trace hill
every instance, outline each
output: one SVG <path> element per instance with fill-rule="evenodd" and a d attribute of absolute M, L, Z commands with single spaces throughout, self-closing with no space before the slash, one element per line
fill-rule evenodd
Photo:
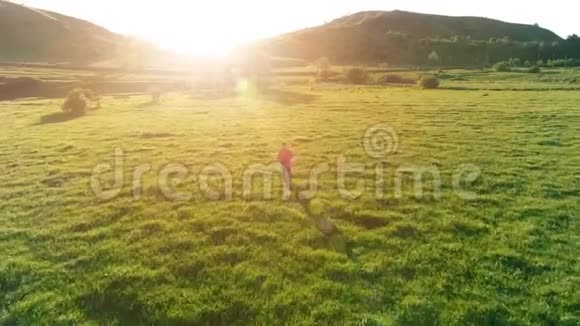
<path fill-rule="evenodd" d="M 440 63 L 452 64 L 456 62 L 462 64 L 471 63 L 488 63 L 513 56 L 521 56 L 538 59 L 538 46 L 545 50 L 546 44 L 550 46 L 562 43 L 563 39 L 554 33 L 538 26 L 509 23 L 486 18 L 474 17 L 457 17 L 423 14 L 400 11 L 372 11 L 362 12 L 335 20 L 324 25 L 291 33 L 266 41 L 260 44 L 273 54 L 311 60 L 325 56 L 342 63 L 366 62 L 370 61 L 411 64 L 424 64 L 430 52 L 437 51 L 443 55 Z"/>
<path fill-rule="evenodd" d="M 0 61 L 25 61 L 72 62 L 90 62 L 108 58 L 114 54 L 123 37 L 111 32 L 104 28 L 86 21 L 48 11 L 31 8 L 0 0 Z"/>
<path fill-rule="evenodd" d="M 562 40 L 559 36 L 548 30 L 535 25 L 529 25 L 510 23 L 492 19 L 479 17 L 456 17 L 437 15 L 415 13 L 395 10 L 390 12 L 378 11 L 362 12 L 349 16 L 337 19 L 326 25 L 326 27 L 344 27 L 348 28 L 361 27 L 370 31 L 392 31 L 404 33 L 419 38 L 451 38 L 455 36 L 468 36 L 475 40 L 487 40 L 493 38 L 502 38 L 507 37 L 515 41 L 535 41 L 550 42 Z"/>

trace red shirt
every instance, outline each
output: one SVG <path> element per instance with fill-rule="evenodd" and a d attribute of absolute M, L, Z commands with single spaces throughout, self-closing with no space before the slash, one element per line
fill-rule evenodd
<path fill-rule="evenodd" d="M 293 152 L 289 149 L 287 148 L 283 148 L 279 151 L 278 156 L 278 161 L 285 167 L 290 168 L 292 165 L 292 160 L 294 156 Z"/>

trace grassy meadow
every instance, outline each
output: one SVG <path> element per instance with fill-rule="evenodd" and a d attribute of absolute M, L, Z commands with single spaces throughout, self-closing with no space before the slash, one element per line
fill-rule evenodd
<path fill-rule="evenodd" d="M 441 90 L 423 90 L 413 87 L 332 85 L 309 85 L 290 80 L 261 95 L 241 89 L 235 97 L 184 92 L 164 94 L 160 104 L 151 104 L 147 95 L 103 96 L 100 109 L 74 120 L 65 119 L 59 114 L 62 99 L 27 98 L 0 103 L 0 325 L 169 325 L 578 325 L 580 321 L 580 238 L 578 224 L 580 189 L 580 92 L 575 80 L 580 70 L 555 70 L 537 74 L 477 72 L 456 70 L 441 78 Z M 328 162 L 330 172 L 323 174 L 310 211 L 295 199 L 283 201 L 280 180 L 274 178 L 272 200 L 261 198 L 261 186 L 257 181 L 250 199 L 242 196 L 244 170 L 255 164 L 271 164 L 282 141 L 290 143 L 296 154 L 295 179 L 296 189 L 306 189 L 312 167 Z M 384 196 L 376 197 L 376 161 L 366 154 L 361 141 L 368 127 L 387 123 L 398 135 L 398 151 L 384 159 Z M 100 164 L 113 162 L 116 149 L 123 150 L 123 189 L 114 199 L 103 201 L 95 196 L 89 185 L 93 169 Z M 412 178 L 404 181 L 402 198 L 395 197 L 393 175 L 403 166 L 433 167 L 441 173 L 440 199 L 435 198 L 436 186 L 428 181 L 423 199 L 414 197 Z M 221 163 L 232 173 L 233 199 L 210 200 L 201 192 L 199 173 L 209 164 Z M 350 163 L 365 163 L 365 171 L 348 175 L 345 183 L 350 190 L 362 181 L 366 189 L 358 199 L 344 199 L 337 190 L 337 158 L 342 155 Z M 158 177 L 168 164 L 181 164 L 190 172 L 172 187 L 191 196 L 186 200 L 172 200 L 161 192 Z M 477 194 L 473 199 L 462 198 L 453 187 L 453 174 L 466 163 L 481 169 L 480 176 L 464 189 Z M 143 176 L 140 198 L 135 198 L 132 182 L 135 168 L 146 163 L 152 168 Z M 330 237 L 322 233 L 314 222 L 321 217 L 330 218 L 340 231 Z M 102 175 L 103 184 L 112 186 L 113 172 Z M 222 184 L 218 178 L 209 181 L 218 190 Z"/>

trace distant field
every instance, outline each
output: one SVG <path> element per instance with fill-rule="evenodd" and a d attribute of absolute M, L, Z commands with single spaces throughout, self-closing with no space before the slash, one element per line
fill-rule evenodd
<path fill-rule="evenodd" d="M 547 71 L 541 75 L 450 70 L 442 80 L 442 90 L 423 91 L 413 87 L 310 85 L 278 86 L 264 95 L 242 90 L 234 98 L 182 92 L 164 95 L 161 104 L 151 104 L 146 96 L 104 96 L 101 109 L 71 121 L 59 115 L 62 99 L 22 99 L 0 103 L 0 325 L 58 324 L 331 325 L 578 325 L 580 321 L 580 234 L 577 223 L 580 204 L 580 99 L 578 70 Z M 295 182 L 299 191 L 307 190 L 312 167 L 328 162 L 330 171 L 322 175 L 318 191 L 309 211 L 295 199 L 283 201 L 279 178 L 274 178 L 272 200 L 262 198 L 263 185 L 257 179 L 248 198 L 243 197 L 243 173 L 254 164 L 270 165 L 282 141 L 290 142 L 296 153 Z M 123 187 L 120 194 L 107 202 L 96 197 L 89 184 L 95 166 L 113 162 L 116 151 L 123 154 Z M 232 199 L 211 200 L 200 187 L 202 169 L 218 162 L 232 174 Z M 399 147 L 382 160 L 369 156 L 363 145 L 365 132 L 377 124 L 388 125 L 396 135 L 391 144 Z M 358 199 L 347 199 L 337 191 L 337 159 L 343 156 L 349 164 L 364 163 L 362 172 L 348 174 L 344 185 L 351 191 L 363 180 L 366 188 Z M 440 190 L 428 174 L 422 199 L 417 195 L 412 178 L 406 178 L 397 197 L 397 172 L 404 168 L 424 169 L 441 174 Z M 187 200 L 169 199 L 158 179 L 168 165 L 188 168 L 181 183 L 164 185 L 189 195 Z M 454 183 L 454 175 L 467 166 L 481 170 L 479 176 L 463 187 L 474 196 L 462 196 Z M 145 172 L 138 200 L 134 195 L 133 182 L 135 167 L 150 163 L 150 172 Z M 329 217 L 341 232 L 327 237 L 317 229 L 315 220 Z M 378 197 L 376 165 L 383 162 L 383 193 Z M 107 189 L 113 186 L 112 171 L 99 178 Z M 222 189 L 221 180 L 211 177 L 209 183 L 215 189 Z"/>

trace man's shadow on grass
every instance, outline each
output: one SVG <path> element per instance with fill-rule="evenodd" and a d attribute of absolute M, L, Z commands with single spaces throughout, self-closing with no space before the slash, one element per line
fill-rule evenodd
<path fill-rule="evenodd" d="M 327 248 L 343 254 L 353 261 L 358 261 L 358 259 L 354 253 L 353 250 L 354 243 L 326 216 L 318 216 L 312 212 L 310 207 L 311 201 L 307 199 L 300 198 L 300 194 L 298 197 L 298 202 L 303 208 L 306 215 L 323 236 L 324 241 L 326 242 Z"/>

